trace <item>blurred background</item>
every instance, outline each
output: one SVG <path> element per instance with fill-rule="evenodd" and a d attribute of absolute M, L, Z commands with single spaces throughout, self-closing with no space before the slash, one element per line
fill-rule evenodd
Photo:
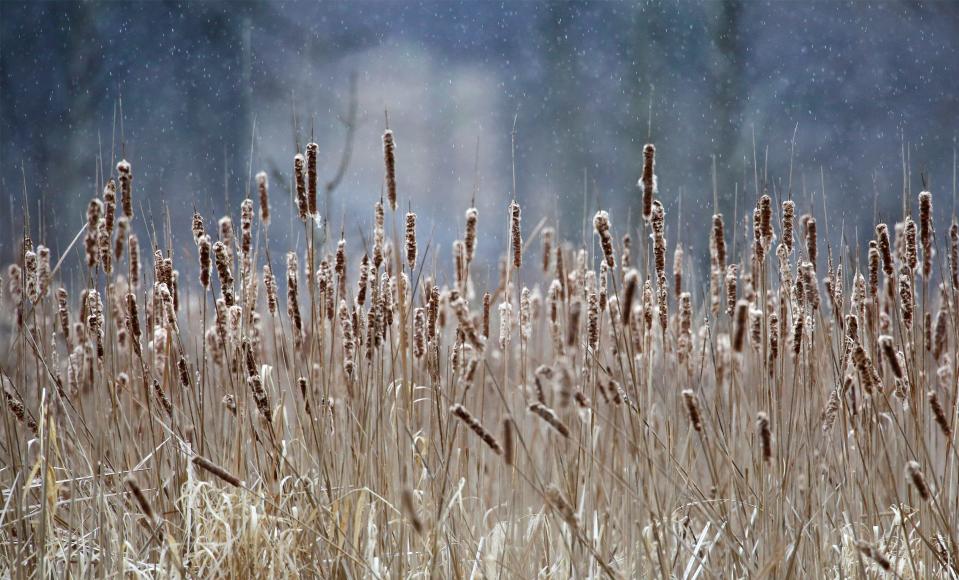
<path fill-rule="evenodd" d="M 132 162 L 137 215 L 160 221 L 168 209 L 183 252 L 193 255 L 187 230 L 194 205 L 210 220 L 229 212 L 236 217 L 253 171 L 267 170 L 272 178 L 275 245 L 302 243 L 303 229 L 293 220 L 288 192 L 294 153 L 312 138 L 320 145 L 320 183 L 333 182 L 329 199 L 320 203 L 336 235 L 344 222 L 350 236 L 369 235 L 373 203 L 383 191 L 382 137 L 386 115 L 396 136 L 400 204 L 418 211 L 421 235 L 433 235 L 435 255 L 444 266 L 473 195 L 480 212 L 480 252 L 500 252 L 505 247 L 506 205 L 514 195 L 522 204 L 529 229 L 543 216 L 559 221 L 567 238 L 579 240 L 585 214 L 608 207 L 618 236 L 638 224 L 641 151 L 647 141 L 656 143 L 659 192 L 667 210 L 668 237 L 705 254 L 705 233 L 713 207 L 713 157 L 720 210 L 743 217 L 755 203 L 758 187 L 827 218 L 835 241 L 841 226 L 850 242 L 870 236 L 874 215 L 893 220 L 901 214 L 904 187 L 917 195 L 924 178 L 934 193 L 940 225 L 954 206 L 954 151 L 959 118 L 959 2 L 814 2 L 717 0 L 705 2 L 172 2 L 1 2 L 0 17 L 0 214 L 9 234 L 0 237 L 0 256 L 9 261 L 28 205 L 35 236 L 59 253 L 83 224 L 87 200 L 97 192 L 98 170 L 123 156 Z M 902 158 L 909 159 L 905 185 Z"/>

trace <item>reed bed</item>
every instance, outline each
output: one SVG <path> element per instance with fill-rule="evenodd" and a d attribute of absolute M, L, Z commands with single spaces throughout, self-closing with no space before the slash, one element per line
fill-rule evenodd
<path fill-rule="evenodd" d="M 367 241 L 317 240 L 318 147 L 313 142 L 293 157 L 291 201 L 273 208 L 268 174 L 256 174 L 254 194 L 237 206 L 238 218 L 194 215 L 189 239 L 186 225 L 137 224 L 135 167 L 123 160 L 89 205 L 81 244 L 57 256 L 25 232 L 4 275 L 0 367 L 4 399 L 0 445 L 0 576 L 18 578 L 58 576 L 579 578 L 598 577 L 956 578 L 959 573 L 959 473 L 956 447 L 959 284 L 959 229 L 953 215 L 947 235 L 937 235 L 933 192 L 915 197 L 916 215 L 877 225 L 867 248 L 832 247 L 828 233 L 786 193 L 760 195 L 742 215 L 715 215 L 704 239 L 670 240 L 653 145 L 646 145 L 635 197 L 643 213 L 640 224 L 617 223 L 605 210 L 588 217 L 594 236 L 582 247 L 577 229 L 530 217 L 514 199 L 495 216 L 464 207 L 464 233 L 447 256 L 423 238 L 414 195 L 404 199 L 402 149 L 388 130 L 383 136 L 385 199 L 374 203 Z M 300 247 L 277 248 L 268 235 L 285 208 L 305 228 Z M 476 251 L 483 235 L 498 243 L 498 257 Z M 475 272 L 499 271 L 485 284 Z"/>

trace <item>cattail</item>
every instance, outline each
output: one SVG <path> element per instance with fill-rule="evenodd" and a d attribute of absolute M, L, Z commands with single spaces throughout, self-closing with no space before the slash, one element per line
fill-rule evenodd
<path fill-rule="evenodd" d="M 809 216 L 805 221 L 806 245 L 807 255 L 810 263 L 812 263 L 814 271 L 816 269 L 817 255 L 818 255 L 817 246 L 817 228 L 815 218 Z"/>
<path fill-rule="evenodd" d="M 948 342 L 948 313 L 944 308 L 940 308 L 936 316 L 935 329 L 931 350 L 934 359 L 938 362 L 947 348 Z"/>
<path fill-rule="evenodd" d="M 657 180 L 654 172 L 655 158 L 655 148 L 653 144 L 645 144 L 643 151 L 644 160 L 641 178 L 638 185 L 642 193 L 643 209 L 643 218 L 649 221 L 652 211 L 653 197 L 656 193 L 657 185 Z"/>
<path fill-rule="evenodd" d="M 795 203 L 791 200 L 787 200 L 782 202 L 782 241 L 789 253 L 792 253 L 794 241 L 794 221 Z"/>
<path fill-rule="evenodd" d="M 599 333 L 599 316 L 598 297 L 595 292 L 590 291 L 587 297 L 587 346 L 591 352 L 595 353 L 598 345 Z"/>
<path fill-rule="evenodd" d="M 406 261 L 411 271 L 415 269 L 417 255 L 416 226 L 416 221 L 417 215 L 413 212 L 406 213 L 406 232 L 405 239 Z"/>
<path fill-rule="evenodd" d="M 503 457 L 506 465 L 511 466 L 514 464 L 514 446 L 513 435 L 514 427 L 512 419 L 505 417 L 502 422 Z"/>
<path fill-rule="evenodd" d="M 726 307 L 727 315 L 732 316 L 735 311 L 737 300 L 737 285 L 738 265 L 731 264 L 726 267 L 725 282 L 727 309 Z"/>
<path fill-rule="evenodd" d="M 509 204 L 511 241 L 513 260 L 513 267 L 519 269 L 522 264 L 522 245 L 521 222 L 521 209 L 519 204 L 514 200 Z"/>
<path fill-rule="evenodd" d="M 338 315 L 339 319 L 344 352 L 343 370 L 348 377 L 352 377 L 354 372 L 354 362 L 355 342 L 353 325 L 349 309 L 345 300 L 341 298 L 340 302 Z"/>
<path fill-rule="evenodd" d="M 129 162 L 125 160 L 121 160 L 116 167 L 118 173 L 118 177 L 121 195 L 121 203 L 123 214 L 131 222 L 134 216 L 132 198 L 132 179 L 131 166 Z"/>
<path fill-rule="evenodd" d="M 263 279 L 267 294 L 267 304 L 271 316 L 276 314 L 278 299 L 277 301 L 277 286 L 276 279 L 269 264 L 264 264 L 263 269 Z"/>
<path fill-rule="evenodd" d="M 525 349 L 531 335 L 532 329 L 532 311 L 530 293 L 529 288 L 525 287 L 521 290 L 520 307 L 519 330 L 522 347 Z"/>
<path fill-rule="evenodd" d="M 579 329 L 582 305 L 581 301 L 577 299 L 570 304 L 566 338 L 566 345 L 573 348 L 577 343 L 579 335 Z"/>
<path fill-rule="evenodd" d="M 241 216 L 240 220 L 241 226 L 241 236 L 240 249 L 242 254 L 247 256 L 251 253 L 252 247 L 252 237 L 254 213 L 254 205 L 252 199 L 246 198 L 241 204 Z"/>
<path fill-rule="evenodd" d="M 207 459 L 201 456 L 195 456 L 192 460 L 193 464 L 208 472 L 226 483 L 235 487 L 241 487 L 242 483 L 240 479 L 230 473 L 226 470 Z"/>
<path fill-rule="evenodd" d="M 621 315 L 624 326 L 629 324 L 632 311 L 632 306 L 639 283 L 639 273 L 634 269 L 630 269 L 627 273 L 624 280 L 624 285 L 623 302 L 621 305 Z"/>
<path fill-rule="evenodd" d="M 506 350 L 510 340 L 512 324 L 512 306 L 509 301 L 505 301 L 500 304 L 498 308 L 500 324 L 499 333 L 499 342 L 501 350 Z"/>
<path fill-rule="evenodd" d="M 894 263 L 891 248 L 888 227 L 885 223 L 880 223 L 875 227 L 879 252 L 882 258 L 884 273 L 888 276 L 893 276 L 894 272 Z"/>
<path fill-rule="evenodd" d="M 665 281 L 665 259 L 666 243 L 664 234 L 665 222 L 665 215 L 664 208 L 658 200 L 654 200 L 651 221 L 653 232 L 655 272 L 658 280 Z"/>
<path fill-rule="evenodd" d="M 820 309 L 820 296 L 818 284 L 815 273 L 815 265 L 811 262 L 806 262 L 800 265 L 803 281 L 803 285 L 805 301 L 811 308 L 814 312 Z"/>
<path fill-rule="evenodd" d="M 950 228 L 950 256 L 949 258 L 952 275 L 952 287 L 955 289 L 959 289 L 959 225 L 955 221 Z"/>
<path fill-rule="evenodd" d="M 294 174 L 296 202 L 298 216 L 301 221 L 305 221 L 307 218 L 309 207 L 306 188 L 305 161 L 303 154 L 297 153 L 294 157 Z"/>
<path fill-rule="evenodd" d="M 892 563 L 882 554 L 878 548 L 867 542 L 859 540 L 861 541 L 856 541 L 856 547 L 859 551 L 862 554 L 877 564 L 882 569 L 887 572 L 892 571 Z"/>
<path fill-rule="evenodd" d="M 738 353 L 742 352 L 746 334 L 749 308 L 749 303 L 745 300 L 739 300 L 736 305 L 735 314 L 735 323 L 732 347 L 734 352 Z"/>
<path fill-rule="evenodd" d="M 912 275 L 910 269 L 904 268 L 898 277 L 899 285 L 900 304 L 903 317 L 903 322 L 910 331 L 913 325 L 915 303 L 912 288 Z"/>
<path fill-rule="evenodd" d="M 456 404 L 450 407 L 450 412 L 464 423 L 495 453 L 498 455 L 503 455 L 503 450 L 499 443 L 492 434 L 488 432 L 482 424 L 464 407 L 460 404 Z"/>
<path fill-rule="evenodd" d="M 211 260 L 212 250 L 210 236 L 203 234 L 198 241 L 199 266 L 200 264 L 199 280 L 202 287 L 206 290 L 210 290 L 212 267 L 212 258 Z"/>
<path fill-rule="evenodd" d="M 267 423 L 271 423 L 273 418 L 272 410 L 269 404 L 268 396 L 263 386 L 262 379 L 258 373 L 248 375 L 247 382 L 249 386 L 259 413 L 260 413 Z M 245 348 L 250 348 L 248 341 Z"/>
<path fill-rule="evenodd" d="M 153 389 L 157 400 L 165 413 L 172 419 L 173 417 L 173 408 L 172 404 L 159 381 L 155 380 L 153 382 Z M 165 336 L 165 331 L 161 328 L 157 327 L 157 336 L 161 335 Z M 165 358 L 162 363 L 158 363 L 158 368 L 161 369 L 165 366 Z"/>
<path fill-rule="evenodd" d="M 769 195 L 765 194 L 760 197 L 758 205 L 759 225 L 759 232 L 761 240 L 766 247 L 771 243 L 773 235 L 772 220 L 771 199 Z"/>
<path fill-rule="evenodd" d="M 875 373 L 873 365 L 862 345 L 856 343 L 852 350 L 851 359 L 858 373 L 864 389 L 867 393 L 871 393 L 873 390 L 882 387 L 874 381 Z"/>
<path fill-rule="evenodd" d="M 903 370 L 899 363 L 899 361 L 894 348 L 893 337 L 888 335 L 883 335 L 879 337 L 878 342 L 885 358 L 896 379 L 902 379 L 904 375 Z"/>
<path fill-rule="evenodd" d="M 298 267 L 296 255 L 293 251 L 287 254 L 287 309 L 293 329 L 295 346 L 299 346 L 302 336 L 302 321 L 298 301 Z"/>
<path fill-rule="evenodd" d="M 703 428 L 699 405 L 693 390 L 687 389 L 682 391 L 682 395 L 684 400 L 688 418 L 691 426 L 698 432 L 702 432 Z"/>
<path fill-rule="evenodd" d="M 764 462 L 770 462 L 772 457 L 772 439 L 769 416 L 764 412 L 758 412 L 756 418 L 756 425 L 758 433 L 762 458 Z"/>
<path fill-rule="evenodd" d="M 928 279 L 931 274 L 933 250 L 932 202 L 932 194 L 928 191 L 924 191 L 919 194 L 919 233 L 923 256 L 923 263 L 922 273 L 924 278 Z"/>
<path fill-rule="evenodd" d="M 416 512 L 415 501 L 412 491 L 408 488 L 404 488 L 401 495 L 402 503 L 404 511 L 409 519 L 410 523 L 416 534 L 422 534 L 424 530 L 423 524 Z"/>
<path fill-rule="evenodd" d="M 610 269 L 615 269 L 615 258 L 613 249 L 612 238 L 610 231 L 610 222 L 608 213 L 605 211 L 598 211 L 594 217 L 593 224 L 596 231 L 600 238 L 600 242 L 606 263 Z"/>
<path fill-rule="evenodd" d="M 317 174 L 318 156 L 318 143 L 312 142 L 306 145 L 307 181 L 307 207 L 309 214 L 314 216 L 318 214 L 317 203 L 318 178 Z"/>
<path fill-rule="evenodd" d="M 191 230 L 194 238 L 195 244 L 199 245 L 200 241 L 205 234 L 205 228 L 203 219 L 199 212 L 194 211 L 191 224 Z"/>
<path fill-rule="evenodd" d="M 217 272 L 220 280 L 221 290 L 222 294 L 227 306 L 232 306 L 234 303 L 234 295 L 233 286 L 234 280 L 230 262 L 232 261 L 228 252 L 227 245 L 221 241 L 217 241 L 213 246 L 213 250 Z"/>
<path fill-rule="evenodd" d="M 549 272 L 551 261 L 555 231 L 552 227 L 545 227 L 542 232 L 542 268 L 544 273 Z"/>
<path fill-rule="evenodd" d="M 134 498 L 144 515 L 155 525 L 157 522 L 156 517 L 152 508 L 143 491 L 137 482 L 133 477 L 129 477 L 124 481 L 130 490 Z"/>
<path fill-rule="evenodd" d="M 910 461 L 906 463 L 905 471 L 906 475 L 918 493 L 922 500 L 929 501 L 931 497 L 930 489 L 927 484 L 919 463 L 914 461 Z"/>
<path fill-rule="evenodd" d="M 952 430 L 946 413 L 939 399 L 938 394 L 934 391 L 928 391 L 927 396 L 931 409 L 933 413 L 934 419 L 947 441 L 951 441 L 952 437 Z"/>
<path fill-rule="evenodd" d="M 828 433 L 832 428 L 835 423 L 840 404 L 840 401 L 838 389 L 833 389 L 830 393 L 827 403 L 820 416 L 821 431 L 824 433 Z"/>
<path fill-rule="evenodd" d="M 552 428 L 565 438 L 570 438 L 570 430 L 558 417 L 554 411 L 540 402 L 535 402 L 528 406 L 529 411 L 535 414 L 545 421 Z"/>
<path fill-rule="evenodd" d="M 129 268 L 130 284 L 134 289 L 139 288 L 139 282 L 141 270 L 138 238 L 135 234 L 130 234 L 128 238 L 129 254 Z"/>
<path fill-rule="evenodd" d="M 270 222 L 269 194 L 268 177 L 266 173 L 261 171 L 255 177 L 257 185 L 260 209 L 260 217 L 261 221 L 264 225 L 268 225 Z"/>
<path fill-rule="evenodd" d="M 468 208 L 465 215 L 466 223 L 464 242 L 467 262 L 472 262 L 475 256 L 476 240 L 478 216 L 478 210 L 475 208 Z"/>
<path fill-rule="evenodd" d="M 576 529 L 579 527 L 579 519 L 574 509 L 566 499 L 563 494 L 555 485 L 552 485 L 546 490 L 545 495 L 547 502 L 571 528 Z"/>
<path fill-rule="evenodd" d="M 904 259 L 909 269 L 914 272 L 918 264 L 917 235 L 916 225 L 912 218 L 907 215 L 903 227 L 904 251 Z"/>
<path fill-rule="evenodd" d="M 385 181 L 388 199 L 391 210 L 395 211 L 397 206 L 397 188 L 395 174 L 395 142 L 392 130 L 387 129 L 383 135 L 383 144 L 385 167 Z"/>
<path fill-rule="evenodd" d="M 492 296 L 489 292 L 485 292 L 483 296 L 483 310 L 481 322 L 482 322 L 482 327 L 481 332 L 484 339 L 489 339 L 490 325 Z M 431 313 L 432 319 L 435 327 L 435 314 Z M 432 290 L 436 291 L 435 286 Z"/>
<path fill-rule="evenodd" d="M 367 290 L 369 284 L 370 268 L 368 255 L 364 254 L 361 260 L 357 282 L 357 289 L 356 302 L 360 307 L 365 306 Z"/>
<path fill-rule="evenodd" d="M 34 419 L 28 414 L 24 405 L 14 394 L 6 389 L 3 389 L 8 408 L 17 421 L 26 426 L 35 436 L 39 435 L 38 425 Z"/>
<path fill-rule="evenodd" d="M 681 245 L 678 243 L 674 251 L 673 269 L 674 279 L 674 292 L 676 297 L 679 297 L 682 293 L 683 271 L 683 266 L 684 252 Z"/>
<path fill-rule="evenodd" d="M 414 338 L 413 342 L 414 350 L 414 356 L 421 359 L 425 352 L 426 318 L 425 313 L 423 308 L 416 308 L 414 311 Z"/>

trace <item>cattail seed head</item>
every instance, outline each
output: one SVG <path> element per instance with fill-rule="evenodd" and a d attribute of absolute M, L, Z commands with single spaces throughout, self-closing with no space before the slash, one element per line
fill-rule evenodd
<path fill-rule="evenodd" d="M 552 256 L 555 231 L 552 227 L 545 227 L 542 232 L 542 268 L 544 273 L 549 272 Z"/>
<path fill-rule="evenodd" d="M 261 171 L 255 176 L 258 192 L 260 216 L 261 221 L 264 225 L 268 225 L 270 222 L 269 190 L 268 177 L 266 173 Z"/>
<path fill-rule="evenodd" d="M 521 222 L 521 209 L 519 204 L 514 200 L 509 204 L 511 243 L 513 259 L 513 267 L 518 270 L 522 264 L 522 245 Z"/>
<path fill-rule="evenodd" d="M 551 427 L 562 436 L 565 438 L 570 438 L 570 431 L 567 425 L 562 422 L 554 411 L 542 403 L 537 401 L 529 405 L 528 410 L 542 419 Z"/>
<path fill-rule="evenodd" d="M 816 269 L 817 257 L 818 253 L 817 246 L 817 227 L 815 218 L 808 216 L 804 216 L 805 220 L 806 244 L 807 255 L 810 263 L 812 263 L 814 271 Z"/>
<path fill-rule="evenodd" d="M 242 483 L 240 479 L 230 473 L 226 470 L 207 459 L 201 456 L 196 456 L 191 460 L 194 464 L 228 484 L 235 487 L 241 487 Z M 235 402 L 233 407 L 235 411 Z"/>
<path fill-rule="evenodd" d="M 907 478 L 916 490 L 922 500 L 929 501 L 931 497 L 931 493 L 919 463 L 914 461 L 909 461 L 906 465 L 905 470 Z"/>
<path fill-rule="evenodd" d="M 756 425 L 760 444 L 761 456 L 764 462 L 770 462 L 772 457 L 772 437 L 769 416 L 764 412 L 758 412 L 756 418 Z"/>
<path fill-rule="evenodd" d="M 202 234 L 198 241 L 198 249 L 200 270 L 199 279 L 202 287 L 206 290 L 210 290 L 212 269 L 212 247 L 209 235 Z"/>
<path fill-rule="evenodd" d="M 413 212 L 406 213 L 406 233 L 405 238 L 406 260 L 410 270 L 414 270 L 416 265 L 417 251 L 416 228 L 416 221 L 417 215 Z"/>
<path fill-rule="evenodd" d="M 643 218 L 648 221 L 651 218 L 653 198 L 656 193 L 657 185 L 656 176 L 654 172 L 655 168 L 655 148 L 653 144 L 645 144 L 643 151 L 644 160 L 643 165 L 642 175 L 638 184 L 642 193 L 643 209 Z"/>
<path fill-rule="evenodd" d="M 213 246 L 213 250 L 216 267 L 221 287 L 222 294 L 227 306 L 232 306 L 234 303 L 234 292 L 233 288 L 234 280 L 231 267 L 231 259 L 226 244 L 221 241 L 217 241 Z"/>
<path fill-rule="evenodd" d="M 935 421 L 947 441 L 951 441 L 952 437 L 952 431 L 947 414 L 940 400 L 936 391 L 928 391 L 927 396 L 933 415 Z"/>
<path fill-rule="evenodd" d="M 749 308 L 749 303 L 745 300 L 739 300 L 736 305 L 735 314 L 735 322 L 732 347 L 734 352 L 738 353 L 742 352 L 746 334 Z"/>
<path fill-rule="evenodd" d="M 307 198 L 306 181 L 305 157 L 301 153 L 297 153 L 294 157 L 294 177 L 296 201 L 298 216 L 301 221 L 306 221 L 309 210 L 309 203 Z"/>
<path fill-rule="evenodd" d="M 496 438 L 464 407 L 460 404 L 456 404 L 450 407 L 450 412 L 470 428 L 492 451 L 498 455 L 503 455 L 503 450 Z"/>
<path fill-rule="evenodd" d="M 612 238 L 610 231 L 610 222 L 608 213 L 605 211 L 599 211 L 594 215 L 593 224 L 595 229 L 600 238 L 600 242 L 606 263 L 610 269 L 615 269 L 615 257 L 613 249 Z"/>
<path fill-rule="evenodd" d="M 795 203 L 791 200 L 787 200 L 782 202 L 782 233 L 783 243 L 790 254 L 793 250 L 794 238 L 794 223 Z"/>
<path fill-rule="evenodd" d="M 475 255 L 478 215 L 478 210 L 475 208 L 468 208 L 465 215 L 466 223 L 464 242 L 467 262 L 472 262 Z"/>
<path fill-rule="evenodd" d="M 395 172 L 395 142 L 393 132 L 387 128 L 383 135 L 383 144 L 385 168 L 385 183 L 388 200 L 391 210 L 395 211 L 397 206 L 397 188 Z"/>
<path fill-rule="evenodd" d="M 318 143 L 312 142 L 306 145 L 307 184 L 307 209 L 309 214 L 313 216 L 317 215 L 318 211 L 317 207 L 318 171 Z"/>
<path fill-rule="evenodd" d="M 688 418 L 692 427 L 698 432 L 702 432 L 703 428 L 699 405 L 693 390 L 687 389 L 682 391 L 682 395 L 684 400 Z"/>
<path fill-rule="evenodd" d="M 132 175 L 130 163 L 126 160 L 121 160 L 116 167 L 121 195 L 121 202 L 123 213 L 131 222 L 134 216 L 133 210 L 132 193 Z"/>
<path fill-rule="evenodd" d="M 922 274 L 925 279 L 929 279 L 931 274 L 933 251 L 932 201 L 932 194 L 928 191 L 924 191 L 919 194 L 918 200 L 919 202 L 919 233 L 922 252 Z"/>

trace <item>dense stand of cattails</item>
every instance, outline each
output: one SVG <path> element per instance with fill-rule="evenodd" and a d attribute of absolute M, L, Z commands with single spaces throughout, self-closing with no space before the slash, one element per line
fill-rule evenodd
<path fill-rule="evenodd" d="M 503 204 L 482 247 L 499 245 L 499 277 L 481 261 L 479 210 L 466 208 L 463 234 L 443 261 L 418 248 L 416 213 L 397 214 L 395 136 L 384 132 L 385 198 L 374 202 L 372 238 L 317 241 L 281 253 L 265 234 L 272 212 L 267 174 L 255 174 L 256 193 L 238 203 L 238 230 L 229 214 L 215 222 L 193 214 L 191 257 L 151 236 L 143 274 L 133 212 L 131 164 L 124 160 L 87 206 L 81 254 L 77 277 L 54 268 L 61 256 L 25 236 L 3 284 L 5 350 L 0 376 L 4 399 L 0 473 L 8 506 L 0 518 L 0 555 L 42 553 L 62 575 L 71 568 L 59 545 L 111 571 L 181 569 L 194 576 L 243 575 L 383 576 L 385 562 L 402 573 L 460 576 L 471 567 L 481 576 L 761 576 L 856 577 L 877 568 L 906 577 L 947 577 L 956 572 L 958 520 L 956 314 L 959 310 L 959 223 L 937 238 L 932 192 L 918 194 L 916 216 L 876 226 L 860 260 L 854 248 L 835 249 L 811 213 L 796 218 L 797 201 L 758 190 L 755 205 L 737 217 L 715 213 L 702 239 L 670 243 L 666 223 L 675 200 L 659 196 L 653 144 L 645 145 L 638 183 L 643 222 L 628 229 L 602 209 L 592 212 L 593 244 L 546 221 L 525 233 L 541 254 L 524 268 L 523 209 L 516 200 Z M 309 224 L 318 214 L 318 145 L 311 142 L 293 158 L 290 211 Z M 94 519 L 64 497 L 73 492 L 103 511 Z M 127 504 L 140 511 L 139 528 L 117 515 Z M 845 514 L 842 524 L 809 505 Z"/>

